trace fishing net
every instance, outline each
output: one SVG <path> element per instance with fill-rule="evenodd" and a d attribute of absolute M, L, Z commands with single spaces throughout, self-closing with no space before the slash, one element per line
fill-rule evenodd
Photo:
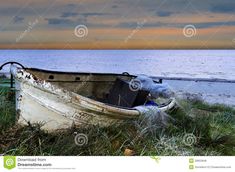
<path fill-rule="evenodd" d="M 168 98 L 172 97 L 174 94 L 174 93 L 171 88 L 170 88 L 168 84 L 158 83 L 154 82 L 151 78 L 144 75 L 138 75 L 140 76 L 136 76 L 138 77 L 135 79 L 141 83 L 141 87 L 143 87 L 140 89 L 144 90 L 149 91 L 152 97 L 155 98 L 161 97 Z"/>

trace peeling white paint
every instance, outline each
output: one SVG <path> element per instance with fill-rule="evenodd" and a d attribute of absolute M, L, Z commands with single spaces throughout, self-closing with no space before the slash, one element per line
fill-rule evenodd
<path fill-rule="evenodd" d="M 17 67 L 11 66 L 11 72 L 15 78 L 16 92 L 16 108 L 19 112 L 19 123 L 24 125 L 28 123 L 39 123 L 43 124 L 42 129 L 50 131 L 61 129 L 69 128 L 75 125 L 77 127 L 86 127 L 89 125 L 109 126 L 115 123 L 119 123 L 127 119 L 135 119 L 140 116 L 140 112 L 135 109 L 129 109 L 119 108 L 105 104 L 101 102 L 96 101 L 66 90 L 50 83 L 35 77 L 23 69 L 15 68 Z M 170 105 L 159 109 L 164 111 L 174 106 L 173 100 Z"/>

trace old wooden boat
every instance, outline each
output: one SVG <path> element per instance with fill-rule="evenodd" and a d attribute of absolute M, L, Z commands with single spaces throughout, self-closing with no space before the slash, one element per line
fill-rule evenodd
<path fill-rule="evenodd" d="M 24 68 L 13 65 L 11 67 L 11 74 L 15 81 L 16 99 L 16 108 L 18 116 L 18 122 L 23 125 L 30 123 L 40 123 L 43 129 L 50 131 L 74 127 L 85 127 L 91 125 L 98 125 L 104 127 L 120 123 L 129 119 L 136 119 L 142 114 L 136 107 L 126 107 L 110 104 L 107 100 L 107 96 L 109 96 L 111 90 L 114 85 L 117 78 L 121 78 L 123 80 L 128 82 L 137 76 L 130 75 L 126 73 L 120 74 L 81 73 L 52 71 L 33 68 Z M 166 111 L 170 109 L 175 105 L 175 101 L 173 99 L 166 104 L 158 106 L 158 110 L 162 111 Z"/>

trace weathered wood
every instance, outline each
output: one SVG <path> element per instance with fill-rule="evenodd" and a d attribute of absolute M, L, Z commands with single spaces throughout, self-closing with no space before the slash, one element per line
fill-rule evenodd
<path fill-rule="evenodd" d="M 12 66 L 11 71 L 15 79 L 16 95 L 16 109 L 20 116 L 18 122 L 23 125 L 27 124 L 28 122 L 33 123 L 42 123 L 42 129 L 50 131 L 61 129 L 69 128 L 73 126 L 78 127 L 86 127 L 90 125 L 98 125 L 104 127 L 120 123 L 128 119 L 136 119 L 140 116 L 140 112 L 133 108 L 126 108 L 116 107 L 96 100 L 87 96 L 88 95 L 94 96 L 96 98 L 102 97 L 102 93 L 106 93 L 108 89 L 112 86 L 112 83 L 118 75 L 103 74 L 105 75 L 97 74 L 84 74 L 78 73 L 74 74 L 53 72 L 46 72 L 29 69 L 26 70 L 13 67 Z M 72 86 L 66 85 L 69 87 L 63 87 L 57 82 L 51 82 L 45 79 L 52 75 L 58 80 L 63 82 L 63 78 L 69 79 L 78 77 L 85 82 L 78 82 Z M 174 105 L 174 101 L 168 106 L 158 108 L 161 110 L 167 110 Z M 133 77 L 120 75 L 119 77 L 127 78 L 131 79 Z M 102 86 L 98 84 L 101 80 L 105 87 L 102 90 Z M 59 77 L 61 73 L 63 77 Z M 89 85 L 85 85 L 88 81 Z M 96 85 L 99 89 L 97 91 Z M 77 87 L 80 89 L 75 89 Z"/>

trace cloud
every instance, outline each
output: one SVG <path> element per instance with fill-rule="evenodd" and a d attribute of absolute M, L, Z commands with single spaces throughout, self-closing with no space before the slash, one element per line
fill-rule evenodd
<path fill-rule="evenodd" d="M 5 8 L 1 6 L 0 9 L 0 16 L 12 16 L 18 14 L 22 16 L 27 16 L 34 15 L 35 13 L 32 9 L 28 8 L 22 8 L 22 9 L 19 7 L 5 7 Z M 37 11 L 41 10 L 42 9 L 37 9 Z"/>
<path fill-rule="evenodd" d="M 49 25 L 59 25 L 63 24 L 64 25 L 68 25 L 69 23 L 69 25 L 74 23 L 72 20 L 68 19 L 54 18 L 45 18 L 45 20 L 47 20 Z"/>
<path fill-rule="evenodd" d="M 78 13 L 74 12 L 66 12 L 62 13 L 63 14 L 59 17 L 65 18 L 70 17 L 74 17 L 78 15 Z"/>
<path fill-rule="evenodd" d="M 79 16 L 83 18 L 82 20 L 85 20 L 83 19 L 91 16 L 99 16 L 112 15 L 109 13 L 100 13 L 94 12 L 84 13 L 70 12 L 63 12 L 60 17 L 62 18 L 66 18 Z"/>
<path fill-rule="evenodd" d="M 55 34 L 55 38 L 60 37 L 62 32 L 66 30 L 73 31 L 74 27 L 80 24 L 84 24 L 89 28 L 91 35 L 100 37 L 102 35 L 104 40 L 111 40 L 119 37 L 114 34 L 109 34 L 108 31 L 114 29 L 118 35 L 126 35 L 122 33 L 129 33 L 131 29 L 140 28 L 144 31 L 140 33 L 147 39 L 154 39 L 154 35 L 149 38 L 144 34 L 151 35 L 154 30 L 163 30 L 167 36 L 173 33 L 178 34 L 179 29 L 183 29 L 186 25 L 193 24 L 198 30 L 215 30 L 221 26 L 228 32 L 235 34 L 235 30 L 231 29 L 235 24 L 235 20 L 231 14 L 235 14 L 235 0 L 215 0 L 211 1 L 187 0 L 176 0 L 172 1 L 160 0 L 109 0 L 70 0 L 64 1 L 46 0 L 34 1 L 22 0 L 29 3 L 28 5 L 18 0 L 14 2 L 8 1 L 2 1 L 0 8 L 0 31 L 15 32 L 24 30 L 27 26 L 28 21 L 32 21 L 40 15 L 43 19 L 34 31 L 38 33 L 52 31 L 51 33 Z M 227 33 L 224 32 L 219 35 L 221 38 L 225 39 Z M 167 31 L 171 31 L 168 35 Z M 147 20 L 141 24 L 145 19 Z M 231 20 L 233 21 L 226 22 L 226 21 Z M 19 23 L 23 23 L 24 21 L 25 25 Z"/>
<path fill-rule="evenodd" d="M 231 21 L 227 22 L 206 22 L 192 23 L 194 22 L 188 23 L 173 23 L 155 22 L 148 22 L 143 24 L 143 27 L 146 28 L 162 28 L 166 27 L 175 28 L 184 28 L 186 25 L 193 24 L 196 28 L 201 29 L 206 28 L 210 28 L 224 26 L 235 26 L 235 21 Z M 123 28 L 134 28 L 138 27 L 138 23 L 136 22 L 123 22 L 119 24 L 118 27 Z"/>
<path fill-rule="evenodd" d="M 160 12 L 156 12 L 157 16 L 162 17 L 168 17 L 172 15 L 172 12 L 166 11 L 158 11 Z"/>
<path fill-rule="evenodd" d="M 227 22 L 209 22 L 199 23 L 195 24 L 195 27 L 200 28 L 210 28 L 224 26 L 235 26 L 235 21 L 231 21 Z"/>
<path fill-rule="evenodd" d="M 211 10 L 210 8 L 211 12 L 218 13 L 235 13 L 235 3 L 231 3 L 227 4 L 216 4 L 212 5 Z"/>
<path fill-rule="evenodd" d="M 21 23 L 24 21 L 24 18 L 19 16 L 14 16 L 13 21 L 14 24 Z"/>
<path fill-rule="evenodd" d="M 94 12 L 90 12 L 88 13 L 84 13 L 78 14 L 83 16 L 85 17 L 94 16 L 99 16 L 112 15 L 109 13 L 100 13 Z"/>
<path fill-rule="evenodd" d="M 76 4 L 70 3 L 66 5 L 69 6 L 67 7 L 73 8 L 77 6 Z"/>
<path fill-rule="evenodd" d="M 137 22 L 121 22 L 121 23 L 117 25 L 117 27 L 122 28 L 131 28 L 133 29 L 138 27 L 139 26 L 141 25 Z M 145 27 L 160 27 L 166 25 L 166 23 L 158 22 L 151 23 L 149 22 L 147 23 L 145 23 L 140 26 Z"/>
<path fill-rule="evenodd" d="M 114 9 L 118 8 L 118 5 L 112 5 L 113 10 Z"/>
<path fill-rule="evenodd" d="M 72 19 L 58 18 L 45 18 L 45 19 L 51 27 L 64 28 L 72 28 L 76 26 L 77 25 L 81 24 L 85 25 L 90 28 L 105 28 L 110 26 L 111 25 L 104 24 L 97 22 L 89 22 L 85 19 L 87 18 L 81 18 L 70 20 Z"/>

